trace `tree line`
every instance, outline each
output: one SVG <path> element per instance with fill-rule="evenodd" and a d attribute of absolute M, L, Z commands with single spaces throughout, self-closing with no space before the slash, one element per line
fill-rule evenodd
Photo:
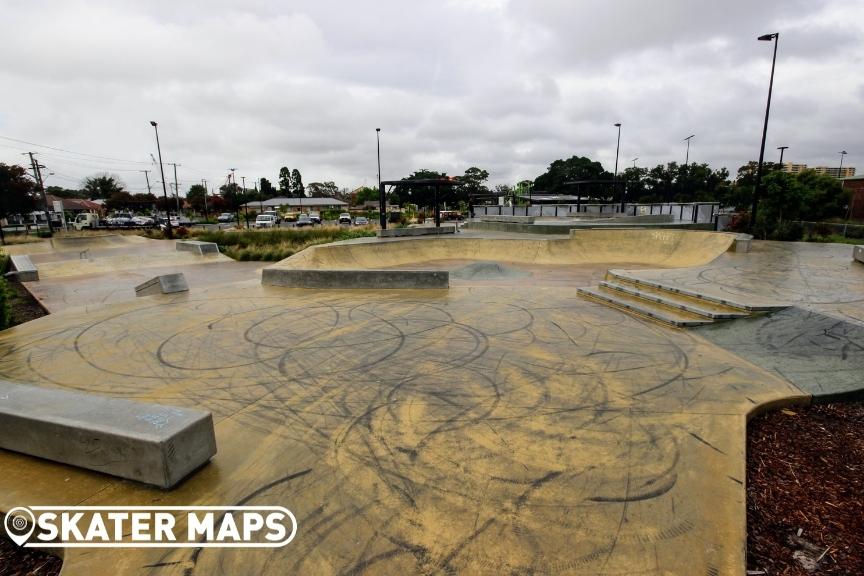
<path fill-rule="evenodd" d="M 752 203 L 756 166 L 754 162 L 741 167 L 733 180 L 726 168 L 714 169 L 706 163 L 677 164 L 673 162 L 652 167 L 628 167 L 616 175 L 605 169 L 600 162 L 575 154 L 571 158 L 554 160 L 541 175 L 515 183 L 488 187 L 489 171 L 473 166 L 456 176 L 429 169 L 417 170 L 401 180 L 448 179 L 456 185 L 439 187 L 439 202 L 466 210 L 469 204 L 498 203 L 500 199 L 513 204 L 529 203 L 531 195 L 549 194 L 578 196 L 583 202 L 677 203 L 714 202 L 746 212 Z M 798 220 L 826 220 L 842 218 L 848 213 L 849 196 L 836 178 L 807 171 L 794 175 L 783 172 L 778 164 L 766 163 L 763 167 L 761 206 L 755 228 L 760 237 L 783 236 L 790 222 Z M 299 170 L 282 166 L 276 187 L 266 177 L 245 190 L 234 182 L 227 182 L 219 187 L 219 194 L 211 194 L 200 184 L 191 185 L 185 199 L 193 210 L 214 212 L 239 209 L 244 204 L 278 197 L 335 197 L 356 205 L 379 200 L 379 191 L 373 187 L 362 187 L 351 193 L 330 181 L 304 184 Z M 119 177 L 105 173 L 86 178 L 78 191 L 49 185 L 46 192 L 57 197 L 103 199 L 108 210 L 127 209 L 144 211 L 154 206 L 159 210 L 176 209 L 176 199 L 169 197 L 166 201 L 160 194 L 128 192 Z M 0 212 L 4 215 L 29 212 L 39 206 L 35 184 L 22 166 L 0 164 Z M 386 192 L 389 204 L 428 207 L 433 205 L 434 187 L 395 185 Z"/>

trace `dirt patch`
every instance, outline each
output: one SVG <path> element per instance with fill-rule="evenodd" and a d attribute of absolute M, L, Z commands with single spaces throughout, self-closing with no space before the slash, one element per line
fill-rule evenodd
<path fill-rule="evenodd" d="M 37 550 L 21 548 L 10 541 L 0 538 L 0 576 L 53 576 L 59 574 L 63 562 L 59 557 Z"/>
<path fill-rule="evenodd" d="M 11 295 L 10 301 L 11 311 L 11 325 L 17 325 L 47 315 L 46 311 L 19 281 L 9 280 L 8 285 Z"/>
<path fill-rule="evenodd" d="M 753 574 L 796 576 L 864 574 L 864 402 L 814 405 L 808 408 L 788 408 L 754 418 L 748 425 L 747 468 L 748 571 Z"/>

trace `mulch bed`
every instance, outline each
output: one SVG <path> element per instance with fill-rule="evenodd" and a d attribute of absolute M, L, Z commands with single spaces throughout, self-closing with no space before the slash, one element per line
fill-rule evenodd
<path fill-rule="evenodd" d="M 13 295 L 10 300 L 12 324 L 16 325 L 47 315 L 47 313 L 44 309 L 26 289 L 20 282 L 11 279 L 7 284 Z"/>
<path fill-rule="evenodd" d="M 59 557 L 36 550 L 20 548 L 15 544 L 0 537 L 0 576 L 53 576 L 59 573 L 63 562 Z"/>
<path fill-rule="evenodd" d="M 748 574 L 774 576 L 864 575 L 864 401 L 787 408 L 756 417 L 748 424 L 747 467 Z"/>

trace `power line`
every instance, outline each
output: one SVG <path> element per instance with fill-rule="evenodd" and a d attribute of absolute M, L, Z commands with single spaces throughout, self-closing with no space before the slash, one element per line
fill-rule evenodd
<path fill-rule="evenodd" d="M 4 136 L 0 136 L 0 139 L 2 139 L 29 145 L 32 146 L 36 146 L 62 152 L 104 160 L 124 163 L 145 164 L 149 164 L 149 162 L 134 160 L 121 159 L 85 153 L 77 152 L 66 149 L 31 142 Z"/>

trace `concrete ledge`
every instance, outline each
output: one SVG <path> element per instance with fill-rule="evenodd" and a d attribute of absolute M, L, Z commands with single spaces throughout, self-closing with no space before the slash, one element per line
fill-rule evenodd
<path fill-rule="evenodd" d="M 503 222 L 492 222 L 476 221 L 468 222 L 464 225 L 464 229 L 481 230 L 544 235 L 567 235 L 572 230 L 601 229 L 632 229 L 636 228 L 653 229 L 688 230 L 694 230 L 713 231 L 714 227 L 713 223 L 649 223 L 630 223 L 605 220 L 601 222 L 586 221 L 580 222 L 563 222 L 559 224 L 547 224 L 543 223 L 527 224 L 519 224 Z"/>
<path fill-rule="evenodd" d="M 440 227 L 391 228 L 393 229 L 378 230 L 377 237 L 408 237 L 430 235 L 455 234 L 456 226 L 442 226 Z"/>
<path fill-rule="evenodd" d="M 857 245 L 853 247 L 853 259 L 859 262 L 864 263 L 864 246 Z"/>
<path fill-rule="evenodd" d="M 271 268 L 263 270 L 262 285 L 301 288 L 344 289 L 447 289 L 449 285 L 449 271 L 399 270 L 326 270 Z"/>
<path fill-rule="evenodd" d="M 170 489 L 216 454 L 216 444 L 211 412 L 154 404 L 148 404 L 69 391 L 16 384 L 0 380 L 0 448 Z"/>
<path fill-rule="evenodd" d="M 38 281 L 39 277 L 37 268 L 28 255 L 12 255 L 10 258 L 13 270 L 19 281 L 23 282 Z"/>
<path fill-rule="evenodd" d="M 191 240 L 178 240 L 175 245 L 176 251 L 186 251 L 196 253 L 200 255 L 215 254 L 219 254 L 220 252 L 217 244 L 216 243 Z"/>
<path fill-rule="evenodd" d="M 748 234 L 742 234 L 738 234 L 729 249 L 729 251 L 737 252 L 742 253 L 748 253 L 751 251 L 753 236 Z"/>
<path fill-rule="evenodd" d="M 487 222 L 503 222 L 512 223 L 533 224 L 535 220 L 536 216 L 524 216 L 502 215 L 484 215 L 479 217 L 480 221 Z"/>
<path fill-rule="evenodd" d="M 136 296 L 147 296 L 159 294 L 168 294 L 189 291 L 188 284 L 183 273 L 170 274 L 157 276 L 135 287 Z"/>

